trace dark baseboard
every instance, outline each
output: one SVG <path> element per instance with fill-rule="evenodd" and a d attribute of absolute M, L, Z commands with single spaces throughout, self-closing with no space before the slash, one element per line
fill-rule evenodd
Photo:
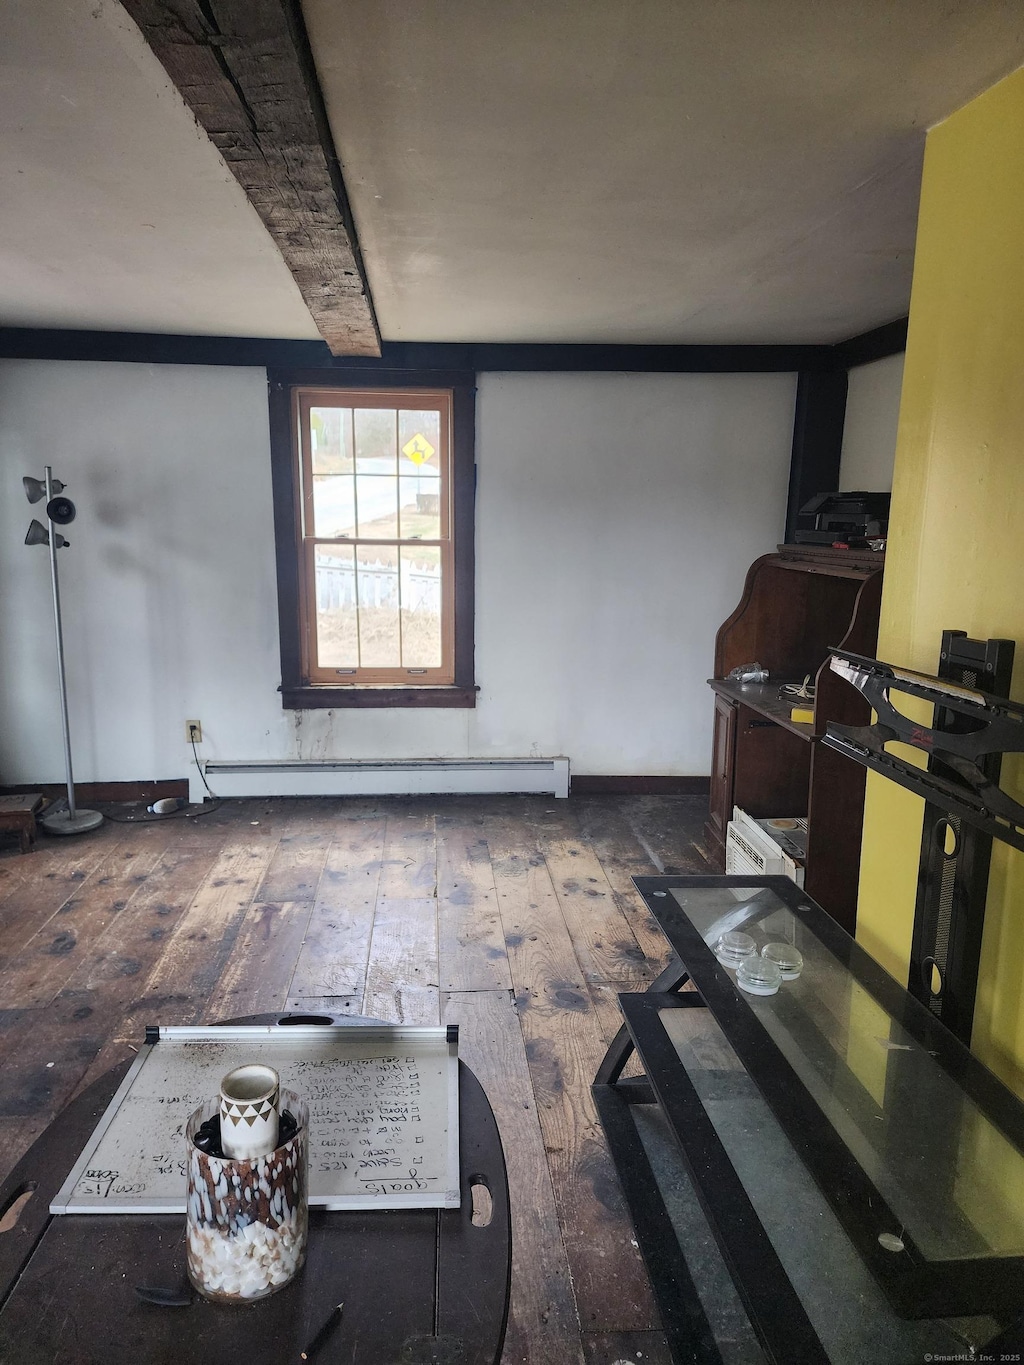
<path fill-rule="evenodd" d="M 710 778 L 701 776 L 629 775 L 571 775 L 571 790 L 573 795 L 598 794 L 675 795 L 706 796 L 710 795 Z"/>
<path fill-rule="evenodd" d="M 76 802 L 133 802 L 146 801 L 150 803 L 158 799 L 176 797 L 188 797 L 189 784 L 187 778 L 144 781 L 75 783 Z M 66 784 L 37 783 L 33 784 L 0 784 L 0 794 L 18 794 L 38 792 L 49 798 L 64 797 L 67 791 Z"/>

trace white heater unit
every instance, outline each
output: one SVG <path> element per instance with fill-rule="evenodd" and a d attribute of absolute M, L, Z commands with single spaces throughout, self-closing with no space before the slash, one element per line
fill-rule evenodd
<path fill-rule="evenodd" d="M 806 846 L 807 819 L 779 818 L 772 820 L 755 820 L 738 807 L 734 807 L 733 816 L 727 827 L 725 871 L 729 875 L 786 875 L 800 887 L 804 886 L 804 867 L 801 855 Z"/>
<path fill-rule="evenodd" d="M 563 798 L 569 795 L 569 759 L 561 757 L 541 759 L 429 759 L 374 761 L 233 761 L 201 760 L 189 778 L 189 800 L 198 803 L 205 795 L 200 770 L 218 797 L 329 796 L 359 796 L 437 794 L 544 793 Z"/>

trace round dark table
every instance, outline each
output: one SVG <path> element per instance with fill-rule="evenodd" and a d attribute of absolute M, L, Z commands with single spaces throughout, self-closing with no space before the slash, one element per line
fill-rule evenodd
<path fill-rule="evenodd" d="M 500 1138 L 487 1097 L 472 1072 L 460 1061 L 460 1158 L 462 1201 L 460 1209 L 332 1212 L 310 1209 L 307 1264 L 293 1282 L 274 1295 L 250 1306 L 217 1305 L 195 1296 L 185 1307 L 164 1307 L 139 1299 L 137 1285 L 186 1289 L 183 1215 L 50 1215 L 49 1207 L 128 1068 L 127 1062 L 105 1075 L 65 1108 L 29 1150 L 0 1189 L 0 1219 L 29 1190 L 13 1227 L 0 1234 L 0 1358 L 4 1365 L 177 1365 L 187 1361 L 215 1365 L 300 1365 L 302 1353 L 339 1302 L 345 1305 L 340 1321 L 315 1356 L 324 1365 L 494 1365 L 500 1359 L 508 1311 L 511 1245 L 507 1176 Z M 233 1024 L 318 1023 L 360 1026 L 382 1022 L 345 1017 L 266 1014 L 228 1021 Z M 473 1220 L 473 1186 L 486 1188 L 491 1199 L 478 1199 L 477 1224 Z"/>

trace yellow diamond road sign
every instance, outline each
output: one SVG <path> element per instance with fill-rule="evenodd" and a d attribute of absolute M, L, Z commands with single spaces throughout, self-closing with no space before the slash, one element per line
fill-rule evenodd
<path fill-rule="evenodd" d="M 402 448 L 402 453 L 415 464 L 419 465 L 424 463 L 434 455 L 435 449 L 422 433 L 416 433 Z"/>

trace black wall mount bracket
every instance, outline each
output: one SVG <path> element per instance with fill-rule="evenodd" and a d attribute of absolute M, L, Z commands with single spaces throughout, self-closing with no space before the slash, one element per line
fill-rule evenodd
<path fill-rule="evenodd" d="M 1024 807 L 999 786 L 986 770 L 986 760 L 993 755 L 1024 752 L 1024 706 L 979 690 L 839 650 L 832 650 L 830 667 L 862 693 L 878 717 L 875 725 L 852 727 L 829 723 L 822 743 L 935 803 L 997 839 L 1024 852 Z M 893 693 L 919 698 L 941 709 L 959 726 L 956 730 L 940 729 L 902 714 L 890 699 Z M 885 744 L 899 741 L 939 761 L 934 770 L 919 767 L 899 755 L 886 752 Z"/>

